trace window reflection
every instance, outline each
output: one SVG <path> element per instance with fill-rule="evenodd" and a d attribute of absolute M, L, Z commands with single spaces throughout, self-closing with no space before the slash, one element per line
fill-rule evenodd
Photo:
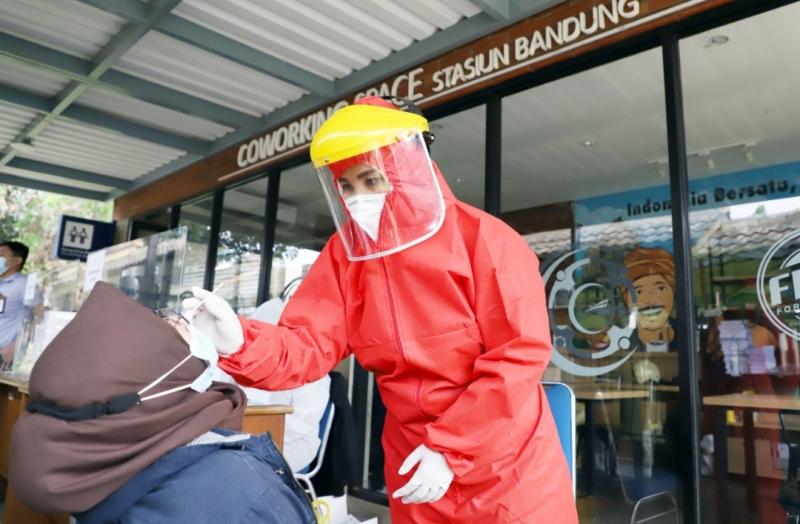
<path fill-rule="evenodd" d="M 207 254 L 210 241 L 211 217 L 213 201 L 213 195 L 209 195 L 194 201 L 181 204 L 179 225 L 187 227 L 187 246 L 184 266 L 183 289 L 189 291 L 193 287 L 203 287 Z"/>
<path fill-rule="evenodd" d="M 462 201 L 481 209 L 484 207 L 484 184 L 486 111 L 485 106 L 479 106 L 431 122 L 430 127 L 436 138 L 431 148 L 431 157 L 439 166 L 445 179 L 456 197 Z"/>
<path fill-rule="evenodd" d="M 280 192 L 277 214 L 276 232 L 269 291 L 269 297 L 285 296 L 289 295 L 306 274 L 329 238 L 335 230 L 328 206 L 314 170 L 309 163 L 281 173 Z"/>
<path fill-rule="evenodd" d="M 794 256 L 800 248 L 800 150 L 800 109 L 794 95 L 800 88 L 800 63 L 782 58 L 785 49 L 799 45 L 796 27 L 800 20 L 800 5 L 792 4 L 685 39 L 680 44 L 688 155 L 694 304 L 700 352 L 703 406 L 701 452 L 703 483 L 705 521 L 712 522 L 781 522 L 786 520 L 785 489 L 798 484 L 790 463 L 800 464 L 800 456 L 788 444 L 800 442 L 796 396 L 799 382 L 798 371 L 799 307 L 800 273 L 795 273 L 800 257 Z M 781 409 L 785 413 L 786 432 L 779 431 Z"/>
<path fill-rule="evenodd" d="M 226 300 L 239 315 L 249 316 L 254 312 L 257 305 L 257 298 L 264 233 L 267 184 L 267 178 L 266 177 L 226 190 L 224 195 L 222 219 L 220 229 L 216 265 L 214 269 L 214 288 L 219 288 L 218 294 Z"/>
<path fill-rule="evenodd" d="M 553 340 L 552 362 L 544 379 L 564 381 L 574 389 L 577 401 L 578 447 L 578 507 L 581 520 L 608 524 L 630 520 L 636 505 L 649 516 L 662 511 L 683 512 L 679 505 L 683 483 L 691 480 L 681 465 L 689 455 L 678 408 L 678 350 L 675 329 L 675 272 L 672 250 L 673 236 L 670 210 L 661 203 L 670 200 L 668 181 L 658 166 L 666 167 L 666 127 L 660 50 L 652 50 L 504 98 L 503 111 L 502 219 L 517 230 L 540 259 Z"/>

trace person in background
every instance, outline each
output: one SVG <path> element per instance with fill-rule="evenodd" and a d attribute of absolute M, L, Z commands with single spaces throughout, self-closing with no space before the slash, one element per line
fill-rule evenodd
<path fill-rule="evenodd" d="M 0 242 L 0 370 L 5 371 L 10 370 L 13 360 L 16 341 L 24 319 L 24 309 L 23 300 L 27 277 L 21 273 L 29 253 L 29 249 L 25 244 L 15 241 Z"/>

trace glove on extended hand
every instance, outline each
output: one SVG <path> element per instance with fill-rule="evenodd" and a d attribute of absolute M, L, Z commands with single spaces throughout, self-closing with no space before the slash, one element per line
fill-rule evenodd
<path fill-rule="evenodd" d="M 219 354 L 227 357 L 239 350 L 245 340 L 238 317 L 226 301 L 222 298 L 208 291 L 198 287 L 192 287 L 194 297 L 185 299 L 182 304 L 184 312 L 188 314 L 190 320 L 212 340 Z"/>

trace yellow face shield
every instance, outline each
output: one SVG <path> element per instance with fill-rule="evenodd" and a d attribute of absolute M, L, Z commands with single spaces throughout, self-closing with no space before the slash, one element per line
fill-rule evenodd
<path fill-rule="evenodd" d="M 428 129 L 427 121 L 421 116 L 388 108 L 364 105 L 354 105 L 341 109 L 322 126 L 312 142 L 311 155 L 349 260 L 366 260 L 394 253 L 420 243 L 437 232 L 444 220 L 444 201 L 423 135 Z"/>

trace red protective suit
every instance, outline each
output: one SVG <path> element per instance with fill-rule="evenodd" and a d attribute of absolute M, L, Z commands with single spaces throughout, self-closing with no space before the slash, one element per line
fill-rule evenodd
<path fill-rule="evenodd" d="M 442 453 L 456 476 L 444 498 L 432 504 L 407 504 L 392 499 L 390 505 L 393 524 L 450 523 L 545 523 L 569 524 L 578 522 L 568 470 L 540 378 L 550 358 L 551 344 L 543 283 L 538 270 L 538 260 L 521 237 L 500 220 L 456 200 L 439 174 L 447 209 L 443 226 L 432 238 L 395 254 L 361 262 L 348 261 L 337 233 L 332 237 L 288 304 L 278 326 L 241 318 L 245 339 L 243 349 L 220 362 L 220 367 L 244 385 L 273 389 L 293 388 L 321 377 L 352 352 L 363 367 L 375 373 L 387 414 L 383 435 L 387 490 L 389 494 L 405 484 L 413 472 L 401 477 L 396 473 L 402 462 L 420 443 Z"/>

